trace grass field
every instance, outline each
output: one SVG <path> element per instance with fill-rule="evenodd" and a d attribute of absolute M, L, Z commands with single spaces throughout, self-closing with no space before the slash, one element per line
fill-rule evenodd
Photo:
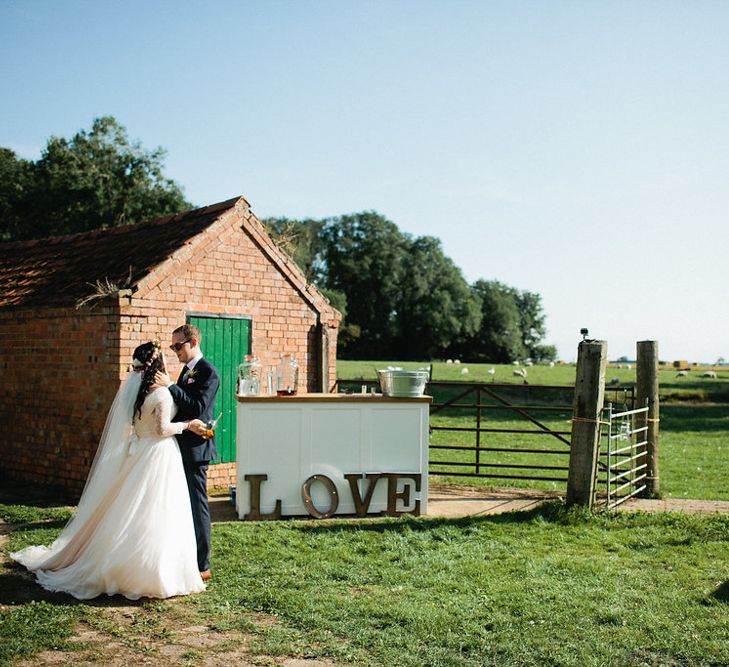
<path fill-rule="evenodd" d="M 564 508 L 556 501 L 535 512 L 456 520 L 418 519 L 312 522 L 230 523 L 213 526 L 214 579 L 207 592 L 174 603 L 154 602 L 139 605 L 127 627 L 109 623 L 104 603 L 80 604 L 61 594 L 47 594 L 7 567 L 0 575 L 0 665 L 51 648 L 68 653 L 64 664 L 74 664 L 79 645 L 69 641 L 76 628 L 103 631 L 130 656 L 130 664 L 154 661 L 184 612 L 187 624 L 209 625 L 208 638 L 235 628 L 253 636 L 248 645 L 260 666 L 281 664 L 274 656 L 323 657 L 338 665 L 416 667 L 561 666 L 568 667 L 729 665 L 729 516 L 622 513 L 597 516 Z M 12 534 L 11 549 L 51 540 L 60 527 L 32 525 Z M 195 664 L 201 653 L 188 651 L 179 664 Z M 32 510 L 0 507 L 7 518 Z"/>
<path fill-rule="evenodd" d="M 704 401 L 729 403 L 729 367 L 715 367 L 716 379 L 702 378 L 701 374 L 706 368 L 693 368 L 686 377 L 678 377 L 675 369 L 662 366 L 659 370 L 660 393 L 663 400 L 700 402 Z M 513 376 L 515 366 L 509 365 L 433 362 L 433 381 L 458 381 L 508 383 L 523 384 L 523 378 Z M 377 380 L 376 370 L 390 365 L 410 369 L 429 367 L 431 362 L 363 361 L 337 360 L 337 378 Z M 559 364 L 551 368 L 545 365 L 537 365 L 527 368 L 527 379 L 530 384 L 563 385 L 574 385 L 575 369 L 574 364 Z M 607 368 L 606 381 L 616 378 L 623 384 L 631 385 L 635 383 L 635 365 L 629 369 L 612 364 Z M 494 375 L 488 373 L 489 369 L 494 369 Z"/>
<path fill-rule="evenodd" d="M 699 395 L 720 397 L 729 392 L 729 371 L 719 371 L 717 380 L 698 378 L 677 378 L 674 370 L 665 370 L 661 372 L 660 478 L 661 494 L 665 497 L 729 500 L 729 404 L 693 400 Z M 571 392 L 539 392 L 538 384 L 569 386 L 574 380 L 574 366 L 536 366 L 528 369 L 529 386 L 512 375 L 513 366 L 460 365 L 470 371 L 462 376 L 457 365 L 440 363 L 434 366 L 434 380 L 482 382 L 490 385 L 492 378 L 486 371 L 493 367 L 496 371 L 493 377 L 496 383 L 514 383 L 507 397 L 515 404 L 534 404 L 555 402 L 566 407 L 563 413 L 532 413 L 552 429 L 569 432 L 571 425 Z M 482 435 L 482 446 L 562 450 L 564 454 L 526 454 L 499 452 L 481 453 L 481 463 L 533 465 L 546 464 L 564 468 L 568 465 L 567 446 L 551 436 L 491 433 Z M 433 476 L 435 482 L 564 490 L 565 482 L 483 478 L 447 477 Z M 340 378 L 375 379 L 375 369 L 393 365 L 408 368 L 422 367 L 419 363 L 339 361 L 337 366 Z M 476 425 L 475 411 L 448 410 L 432 415 L 431 426 L 472 427 Z M 489 411 L 487 421 L 482 426 L 510 429 L 537 428 L 505 411 Z M 464 432 L 443 432 L 435 430 L 431 435 L 431 445 L 475 446 L 475 435 Z M 475 451 L 445 451 L 433 449 L 430 461 L 475 462 Z M 607 377 L 618 376 L 627 384 L 635 381 L 635 369 L 610 369 Z M 435 399 L 438 403 L 453 395 L 456 390 L 438 389 Z M 431 471 L 458 470 L 462 468 L 431 465 Z M 542 474 L 566 479 L 566 470 Z M 678 402 L 670 398 L 677 395 L 690 396 L 692 400 Z M 621 401 L 619 393 L 610 392 L 611 400 Z M 504 474 L 520 474 L 515 470 L 504 470 Z M 482 472 L 495 472 L 484 468 Z"/>

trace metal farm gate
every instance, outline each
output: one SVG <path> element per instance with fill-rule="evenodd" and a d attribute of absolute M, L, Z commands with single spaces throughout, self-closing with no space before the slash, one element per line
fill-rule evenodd
<path fill-rule="evenodd" d="M 431 382 L 427 391 L 434 396 L 431 412 L 430 474 L 442 477 L 459 477 L 548 481 L 566 484 L 569 465 L 572 387 L 562 386 L 448 382 Z"/>
<path fill-rule="evenodd" d="M 597 505 L 607 509 L 612 509 L 645 490 L 648 471 L 647 456 L 648 406 L 636 409 L 615 411 L 613 403 L 608 403 L 603 410 L 602 417 L 601 441 L 597 474 Z M 600 492 L 600 486 L 604 487 L 604 492 Z"/>
<path fill-rule="evenodd" d="M 428 382 L 426 393 L 433 397 L 430 414 L 429 474 L 445 481 L 449 478 L 480 478 L 509 481 L 528 480 L 551 483 L 552 489 L 562 490 L 566 487 L 569 465 L 573 386 L 452 382 Z M 633 408 L 634 386 L 605 387 L 606 398 L 627 411 Z M 371 380 L 341 380 L 337 381 L 337 390 L 347 392 L 368 391 L 379 383 Z M 609 467 L 615 468 L 620 457 L 620 475 L 624 470 L 624 452 L 611 452 Z M 613 479 L 610 486 L 611 500 L 623 492 Z M 607 442 L 617 441 L 608 435 Z"/>

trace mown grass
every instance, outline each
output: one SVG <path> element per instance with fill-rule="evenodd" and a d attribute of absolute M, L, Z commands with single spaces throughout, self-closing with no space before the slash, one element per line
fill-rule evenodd
<path fill-rule="evenodd" d="M 43 650 L 72 650 L 73 646 L 69 642 L 75 625 L 81 617 L 82 611 L 78 606 L 62 604 L 62 605 L 51 604 L 45 601 L 33 601 L 27 604 L 7 607 L 0 610 L 0 665 L 10 665 L 12 660 L 33 656 Z"/>
<path fill-rule="evenodd" d="M 183 602 L 213 629 L 237 628 L 255 635 L 251 650 L 262 654 L 328 658 L 336 664 L 414 667 L 540 666 L 729 665 L 729 516 L 624 513 L 595 516 L 554 502 L 536 512 L 454 520 L 422 519 L 217 524 L 213 529 L 214 579 L 208 591 Z M 23 604 L 0 610 L 3 638 L 29 655 L 33 645 L 48 645 L 34 618 L 41 617 L 62 650 L 73 614 L 94 613 L 89 606 L 57 603 L 53 605 Z M 13 536 L 12 549 L 38 540 L 42 535 L 27 530 Z M 163 604 L 158 606 L 162 626 L 174 620 Z M 276 622 L 257 623 L 256 613 Z M 5 658 L 13 655 L 2 641 Z"/>
<path fill-rule="evenodd" d="M 0 503 L 0 517 L 9 524 L 20 524 L 49 521 L 59 521 L 64 522 L 69 520 L 72 516 L 73 508 L 67 507 L 38 507 L 22 505 L 9 505 Z"/>
<path fill-rule="evenodd" d="M 660 463 L 661 485 L 662 494 L 667 497 L 729 500 L 729 406 L 725 405 L 710 405 L 698 406 L 673 405 L 661 407 Z"/>
<path fill-rule="evenodd" d="M 0 665 L 10 664 L 11 660 L 31 656 L 42 650 L 73 650 L 73 645 L 69 643 L 75 625 L 83 615 L 83 610 L 75 604 L 64 603 L 65 596 L 43 594 L 23 604 L 16 604 L 19 599 L 26 600 L 26 596 L 17 596 L 16 591 L 19 581 L 19 576 L 5 571 L 0 578 Z M 0 516 L 6 523 L 22 525 L 4 552 L 14 551 L 13 544 L 38 544 L 49 543 L 55 538 L 71 515 L 71 508 L 47 508 L 18 505 L 0 504 Z"/>

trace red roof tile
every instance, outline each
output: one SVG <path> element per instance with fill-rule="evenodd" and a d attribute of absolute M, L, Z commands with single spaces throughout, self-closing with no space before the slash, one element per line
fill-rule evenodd
<path fill-rule="evenodd" d="M 233 199 L 202 208 L 141 223 L 108 229 L 30 241 L 0 244 L 0 308 L 49 306 L 54 307 L 71 306 L 94 291 L 92 285 L 99 280 L 121 285 L 126 283 L 131 272 L 131 285 L 135 284 L 199 233 L 203 231 L 226 211 L 234 207 L 240 198 Z"/>

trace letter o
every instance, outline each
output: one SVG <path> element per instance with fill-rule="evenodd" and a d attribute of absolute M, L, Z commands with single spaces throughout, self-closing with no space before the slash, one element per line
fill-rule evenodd
<path fill-rule="evenodd" d="M 338 506 L 338 493 L 336 487 L 330 478 L 324 475 L 312 475 L 302 484 L 302 500 L 309 514 L 313 517 L 319 519 L 329 518 L 335 513 Z M 325 511 L 319 511 L 315 506 L 311 497 L 311 486 L 317 481 L 322 483 L 329 493 L 330 499 L 330 507 Z"/>

